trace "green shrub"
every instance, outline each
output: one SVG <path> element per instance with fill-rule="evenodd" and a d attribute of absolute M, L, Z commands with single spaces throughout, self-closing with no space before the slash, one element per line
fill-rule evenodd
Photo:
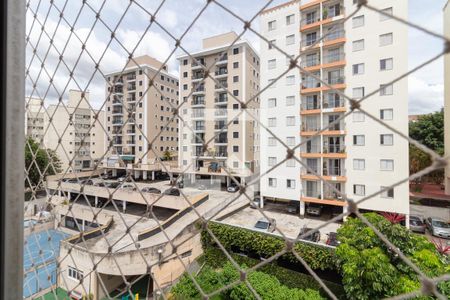
<path fill-rule="evenodd" d="M 280 237 L 265 234 L 247 229 L 235 227 L 234 226 L 210 222 L 208 227 L 214 234 L 226 249 L 236 248 L 244 252 L 249 252 L 256 253 L 262 257 L 270 257 L 281 251 L 285 248 L 285 241 Z M 295 251 L 300 255 L 311 268 L 318 270 L 337 270 L 337 262 L 334 249 L 325 246 L 308 244 L 300 241 L 294 247 Z M 204 249 L 215 243 L 208 232 L 202 231 L 202 244 Z M 291 253 L 287 253 L 282 256 L 282 258 L 294 263 L 298 263 L 297 258 Z"/>

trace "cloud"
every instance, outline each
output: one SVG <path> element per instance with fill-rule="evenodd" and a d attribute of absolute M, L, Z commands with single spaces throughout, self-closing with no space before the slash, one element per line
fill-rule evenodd
<path fill-rule="evenodd" d="M 410 75 L 408 79 L 409 91 L 409 114 L 419 114 L 428 113 L 440 110 L 442 108 L 444 103 L 443 96 L 444 87 L 443 84 L 430 84 L 414 75 Z"/>

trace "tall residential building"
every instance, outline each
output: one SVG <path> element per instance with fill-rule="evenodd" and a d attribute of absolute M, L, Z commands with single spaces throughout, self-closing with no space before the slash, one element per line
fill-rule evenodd
<path fill-rule="evenodd" d="M 43 100 L 38 98 L 26 98 L 25 101 L 26 105 L 25 128 L 25 133 L 27 137 L 31 137 L 39 143 L 44 136 L 45 128 L 45 108 L 43 105 Z"/>
<path fill-rule="evenodd" d="M 450 153 L 450 55 L 448 52 L 444 57 L 444 125 L 445 123 L 444 130 L 445 155 L 447 158 Z M 443 21 L 444 29 L 444 35 L 450 39 L 450 0 L 445 4 L 443 11 L 444 23 Z M 445 193 L 450 195 L 450 166 L 447 166 L 445 172 Z"/>
<path fill-rule="evenodd" d="M 385 15 L 363 8 L 342 25 L 343 18 L 353 12 L 357 7 L 354 0 L 318 0 L 314 1 L 292 1 L 262 12 L 260 28 L 263 36 L 270 41 L 270 45 L 262 40 L 261 53 L 261 83 L 262 89 L 288 68 L 288 58 L 271 45 L 275 45 L 293 57 L 299 56 L 299 62 L 302 67 L 328 84 L 332 89 L 312 77 L 295 70 L 288 72 L 261 96 L 261 121 L 278 137 L 290 147 L 302 143 L 295 154 L 308 168 L 306 168 L 293 161 L 286 162 L 263 178 L 261 183 L 263 200 L 299 201 L 300 215 L 305 214 L 305 206 L 315 203 L 322 205 L 326 212 L 342 212 L 346 204 L 334 189 L 357 201 L 408 177 L 408 142 L 401 137 L 357 110 L 343 120 L 333 123 L 350 110 L 348 103 L 335 89 L 357 100 L 371 92 L 381 90 L 361 103 L 361 107 L 374 116 L 405 134 L 408 134 L 408 87 L 406 78 L 392 85 L 386 84 L 408 71 L 408 27 Z M 359 207 L 366 210 L 394 212 L 409 216 L 409 201 L 408 184 L 404 183 L 362 202 Z M 261 128 L 261 174 L 285 158 L 286 154 L 284 147 Z M 374 0 L 370 4 L 403 19 L 409 18 L 407 0 L 390 1 Z M 309 168 L 324 178 L 325 183 L 307 169 Z M 323 127 L 327 129 L 319 133 Z"/>
<path fill-rule="evenodd" d="M 145 170 L 151 165 L 155 164 L 157 157 L 163 158 L 167 150 L 174 160 L 178 153 L 178 119 L 171 120 L 174 110 L 178 105 L 178 78 L 168 72 L 168 67 L 161 62 L 147 55 L 144 55 L 129 61 L 123 71 L 114 72 L 107 75 L 108 79 L 106 90 L 107 99 L 106 106 L 106 122 L 108 138 L 112 140 L 113 146 L 107 156 L 107 165 L 113 167 L 118 164 L 134 164 L 138 170 Z M 147 148 L 151 142 L 154 150 Z M 149 81 L 153 79 L 153 85 L 149 86 Z M 143 175 L 147 176 L 146 170 Z"/>
<path fill-rule="evenodd" d="M 178 57 L 180 64 L 180 100 L 184 101 L 182 116 L 188 126 L 180 126 L 180 138 L 179 163 L 181 168 L 208 178 L 219 180 L 224 185 L 230 183 L 230 179 L 221 167 L 225 167 L 235 176 L 242 180 L 258 171 L 259 167 L 259 138 L 257 122 L 246 113 L 242 114 L 234 120 L 240 111 L 240 104 L 231 95 L 244 102 L 256 95 L 259 89 L 259 56 L 246 40 L 238 40 L 230 47 L 237 38 L 237 34 L 233 32 L 227 33 L 203 39 L 203 50 L 191 54 L 197 61 L 187 56 Z M 248 103 L 247 108 L 258 118 L 259 97 Z M 210 78 L 202 80 L 207 68 L 220 85 Z M 211 140 L 205 150 L 203 144 Z"/>
<path fill-rule="evenodd" d="M 66 105 L 58 104 L 52 104 L 47 107 L 47 113 L 45 115 L 45 124 L 49 124 L 44 139 L 45 147 L 56 151 L 61 163 L 62 172 L 76 172 L 92 170 L 102 157 L 105 150 L 105 146 L 104 111 L 93 110 L 89 103 L 89 92 L 84 93 L 76 90 L 69 90 L 69 100 Z M 96 116 L 98 120 L 95 120 Z"/>

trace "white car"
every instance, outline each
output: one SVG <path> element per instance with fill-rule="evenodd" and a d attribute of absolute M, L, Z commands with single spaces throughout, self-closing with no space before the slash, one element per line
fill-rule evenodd
<path fill-rule="evenodd" d="M 136 189 L 136 187 L 132 184 L 124 184 L 119 188 L 121 189 L 129 191 L 135 191 Z"/>
<path fill-rule="evenodd" d="M 235 185 L 231 185 L 227 187 L 227 191 L 229 192 L 233 192 L 233 193 L 238 191 L 239 190 L 239 186 Z"/>

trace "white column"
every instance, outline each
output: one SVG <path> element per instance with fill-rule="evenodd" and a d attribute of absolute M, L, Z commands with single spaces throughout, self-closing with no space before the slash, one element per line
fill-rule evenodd
<path fill-rule="evenodd" d="M 348 211 L 348 206 L 343 206 L 343 213 L 347 213 Z M 348 216 L 345 216 L 343 219 L 343 221 L 346 221 Z"/>
<path fill-rule="evenodd" d="M 214 182 L 213 177 L 211 174 L 210 179 L 210 184 L 212 187 L 213 184 L 213 180 Z"/>
<path fill-rule="evenodd" d="M 260 197 L 260 208 L 264 208 L 264 197 Z"/>
<path fill-rule="evenodd" d="M 304 201 L 300 201 L 300 217 L 304 217 L 305 213 L 305 203 Z"/>
<path fill-rule="evenodd" d="M 147 171 L 144 170 L 143 173 L 143 180 L 147 180 Z"/>
<path fill-rule="evenodd" d="M 117 170 L 116 169 L 112 169 L 112 176 L 115 177 L 117 176 Z"/>
<path fill-rule="evenodd" d="M 95 196 L 95 204 L 94 202 L 95 207 L 98 207 L 98 196 Z"/>
<path fill-rule="evenodd" d="M 67 192 L 68 195 L 67 195 L 69 202 L 71 198 L 71 193 L 69 192 Z"/>
<path fill-rule="evenodd" d="M 227 188 L 230 184 L 230 176 L 229 178 L 227 175 L 226 180 Z"/>
<path fill-rule="evenodd" d="M 126 211 L 126 201 L 124 200 L 122 201 L 123 209 L 123 213 L 127 212 Z"/>
<path fill-rule="evenodd" d="M 410 226 L 408 225 L 410 225 L 409 222 L 410 216 L 409 214 L 405 214 L 405 226 L 408 230 Z"/>
<path fill-rule="evenodd" d="M 135 170 L 134 174 L 134 178 L 137 179 L 139 178 L 139 171 L 137 170 Z"/>
<path fill-rule="evenodd" d="M 58 196 L 61 197 L 61 190 L 58 190 Z"/>
<path fill-rule="evenodd" d="M 151 175 L 152 181 L 155 180 L 155 171 L 152 171 Z"/>

